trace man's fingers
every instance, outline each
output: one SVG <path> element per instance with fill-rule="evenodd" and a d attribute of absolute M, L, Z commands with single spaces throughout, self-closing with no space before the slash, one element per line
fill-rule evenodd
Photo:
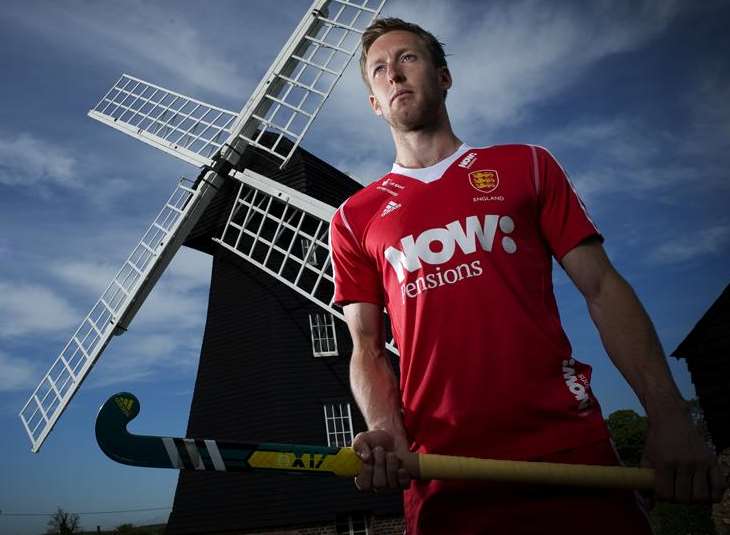
<path fill-rule="evenodd" d="M 369 445 L 365 439 L 360 436 L 360 433 L 354 440 L 352 445 L 353 449 L 357 454 L 362 461 L 366 463 L 372 462 L 372 452 Z"/>
<path fill-rule="evenodd" d="M 398 480 L 398 470 L 400 466 L 400 462 L 396 454 L 392 452 L 388 452 L 385 457 L 386 471 L 387 482 L 390 489 L 396 489 L 399 487 Z"/>
<path fill-rule="evenodd" d="M 392 435 L 385 431 L 379 430 L 373 430 L 357 434 L 352 443 L 353 449 L 362 462 L 360 474 L 355 479 L 355 485 L 359 490 L 376 492 L 387 489 L 396 490 L 410 485 L 410 476 L 405 470 L 401 473 L 401 460 L 394 451 L 395 442 Z"/>
<path fill-rule="evenodd" d="M 355 485 L 358 490 L 363 491 L 367 491 L 371 490 L 372 486 L 373 469 L 373 465 L 368 463 L 362 463 L 360 473 L 355 478 Z"/>
<path fill-rule="evenodd" d="M 386 473 L 386 466 L 385 453 L 382 447 L 378 446 L 373 449 L 374 466 L 373 464 L 372 487 L 378 490 L 385 488 L 388 485 Z"/>

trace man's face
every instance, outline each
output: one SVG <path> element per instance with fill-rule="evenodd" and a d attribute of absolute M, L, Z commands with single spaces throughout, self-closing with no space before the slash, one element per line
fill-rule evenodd
<path fill-rule="evenodd" d="M 373 42 L 368 52 L 366 61 L 367 75 L 371 89 L 369 100 L 371 107 L 376 115 L 381 116 L 396 130 L 409 131 L 418 130 L 433 123 L 436 119 L 443 100 L 443 92 L 451 87 L 451 78 L 447 67 L 435 68 L 429 52 L 421 38 L 414 33 L 399 30 L 386 33 Z"/>

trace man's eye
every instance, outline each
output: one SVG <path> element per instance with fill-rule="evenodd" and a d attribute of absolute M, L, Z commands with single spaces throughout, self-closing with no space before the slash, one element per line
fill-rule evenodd
<path fill-rule="evenodd" d="M 416 59 L 416 56 L 413 54 L 405 54 L 401 57 L 401 61 L 408 62 L 412 61 Z"/>
<path fill-rule="evenodd" d="M 373 75 L 376 75 L 383 70 L 384 66 L 382 65 L 377 65 L 373 70 Z"/>

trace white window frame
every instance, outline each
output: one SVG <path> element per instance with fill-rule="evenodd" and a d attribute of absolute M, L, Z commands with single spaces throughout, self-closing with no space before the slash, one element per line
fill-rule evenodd
<path fill-rule="evenodd" d="M 336 535 L 370 535 L 369 526 L 369 520 L 367 515 L 363 513 L 347 514 L 347 526 L 341 526 L 344 522 L 338 519 L 336 526 Z M 364 528 L 364 529 L 355 526 L 355 521 L 360 521 L 360 517 Z"/>
<path fill-rule="evenodd" d="M 353 432 L 351 406 L 349 402 L 333 402 L 323 404 L 327 443 L 328 447 L 347 447 L 351 445 L 354 437 Z"/>
<path fill-rule="evenodd" d="M 336 332 L 334 316 L 330 313 L 309 313 L 309 320 L 313 357 L 338 356 L 338 349 Z"/>

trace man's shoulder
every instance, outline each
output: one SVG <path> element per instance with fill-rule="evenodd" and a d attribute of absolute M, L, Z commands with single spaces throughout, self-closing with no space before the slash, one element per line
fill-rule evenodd
<path fill-rule="evenodd" d="M 538 165 L 545 160 L 556 159 L 546 147 L 537 144 L 525 143 L 511 143 L 509 144 L 501 144 L 482 147 L 473 147 L 466 155 L 464 159 L 467 167 L 478 157 L 487 156 L 491 161 L 504 163 L 515 162 L 530 162 L 531 165 Z"/>
<path fill-rule="evenodd" d="M 523 143 L 510 143 L 506 144 L 499 144 L 480 147 L 472 147 L 470 151 L 466 152 L 480 152 L 495 154 L 500 154 L 521 155 L 530 154 L 535 149 L 541 149 L 542 147 L 533 144 Z"/>
<path fill-rule="evenodd" d="M 360 217 L 367 217 L 375 211 L 384 201 L 393 196 L 393 194 L 387 186 L 387 181 L 392 173 L 388 173 L 351 195 L 339 208 L 339 211 L 346 211 L 348 216 L 353 215 Z"/>

